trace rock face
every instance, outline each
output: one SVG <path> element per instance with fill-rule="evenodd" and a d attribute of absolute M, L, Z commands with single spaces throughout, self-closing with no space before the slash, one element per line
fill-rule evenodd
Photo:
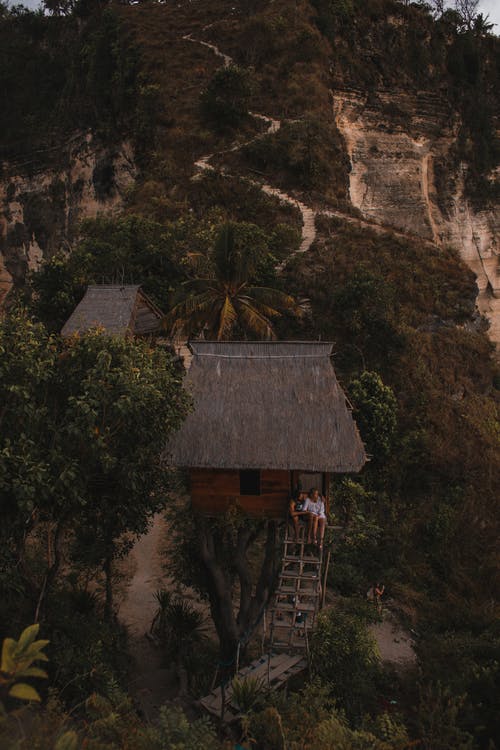
<path fill-rule="evenodd" d="M 22 283 L 28 270 L 37 268 L 43 258 L 49 257 L 59 250 L 66 250 L 74 237 L 80 220 L 93 217 L 102 212 L 109 213 L 121 207 L 125 193 L 135 180 L 136 170 L 131 145 L 126 142 L 109 149 L 94 140 L 90 133 L 76 137 L 61 149 L 57 167 L 52 167 L 27 175 L 23 165 L 3 163 L 0 175 L 0 304 L 12 285 Z"/>
<path fill-rule="evenodd" d="M 379 92 L 369 98 L 366 94 L 352 90 L 333 92 L 334 112 L 337 125 L 344 138 L 351 163 L 350 182 L 350 197 L 353 205 L 368 219 L 442 245 L 453 246 L 476 275 L 478 288 L 478 308 L 490 321 L 490 338 L 498 345 L 500 341 L 500 248 L 497 237 L 500 226 L 500 207 L 481 211 L 474 210 L 465 194 L 466 166 L 454 162 L 452 151 L 456 141 L 459 123 L 458 117 L 435 92 L 413 95 L 403 92 Z"/>

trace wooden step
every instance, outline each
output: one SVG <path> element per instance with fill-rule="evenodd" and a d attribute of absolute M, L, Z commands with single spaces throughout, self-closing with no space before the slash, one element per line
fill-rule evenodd
<path fill-rule="evenodd" d="M 295 622 L 293 619 L 288 622 L 277 620 L 272 623 L 272 629 L 274 634 L 277 630 L 278 635 L 284 631 L 288 632 L 292 631 L 303 632 L 306 630 L 311 631 L 314 625 L 314 618 L 306 618 L 306 620 L 303 619 L 299 622 Z"/>
<path fill-rule="evenodd" d="M 319 575 L 315 578 L 302 578 L 298 575 L 295 580 L 286 577 L 281 581 L 276 591 L 276 593 L 293 595 L 301 591 L 305 594 L 311 593 L 317 590 L 319 581 Z"/>
<path fill-rule="evenodd" d="M 319 566 L 321 565 L 321 561 L 319 558 L 315 558 L 311 556 L 304 556 L 288 555 L 288 554 L 283 557 L 283 563 L 292 562 L 298 562 L 298 563 L 314 565 Z"/>
<path fill-rule="evenodd" d="M 284 570 L 279 574 L 283 578 L 288 578 L 295 579 L 299 578 L 303 580 L 314 580 L 319 579 L 319 572 L 304 571 L 300 572 L 301 571 L 292 571 Z"/>
<path fill-rule="evenodd" d="M 305 638 L 297 639 L 299 638 L 294 638 L 289 641 L 279 640 L 273 641 L 273 648 L 278 649 L 288 649 L 292 648 L 299 651 L 306 651 L 307 647 Z"/>
<path fill-rule="evenodd" d="M 302 602 L 297 604 L 286 603 L 276 602 L 273 611 L 294 612 L 294 611 L 301 612 L 315 612 L 317 608 L 316 603 L 306 603 Z"/>

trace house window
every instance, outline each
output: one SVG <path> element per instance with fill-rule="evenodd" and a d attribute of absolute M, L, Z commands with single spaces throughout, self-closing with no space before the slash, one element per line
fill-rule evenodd
<path fill-rule="evenodd" d="M 261 483 L 260 470 L 240 470 L 239 474 L 240 478 L 240 495 L 261 495 Z"/>

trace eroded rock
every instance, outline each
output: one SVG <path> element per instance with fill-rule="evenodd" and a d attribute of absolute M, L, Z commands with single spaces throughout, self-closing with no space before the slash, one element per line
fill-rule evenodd
<path fill-rule="evenodd" d="M 344 138 L 351 163 L 349 179 L 351 202 L 365 218 L 436 243 L 454 247 L 476 275 L 479 292 L 477 302 L 479 311 L 487 317 L 490 323 L 489 335 L 496 344 L 500 344 L 500 271 L 498 233 L 500 226 L 500 207 L 476 210 L 466 196 L 465 185 L 467 167 L 463 164 L 456 164 L 451 155 L 457 139 L 460 124 L 459 117 L 438 94 L 426 92 L 415 95 L 402 92 L 379 92 L 371 96 L 355 91 L 335 91 L 333 97 L 336 123 Z M 436 179 L 436 164 L 446 164 L 445 179 Z"/>
<path fill-rule="evenodd" d="M 13 284 L 22 284 L 28 270 L 37 269 L 43 259 L 49 257 L 59 250 L 67 250 L 74 239 L 80 221 L 85 218 L 93 218 L 102 212 L 108 214 L 121 208 L 125 194 L 134 182 L 137 173 L 132 147 L 127 141 L 110 149 L 97 141 L 88 133 L 75 138 L 61 150 L 60 166 L 29 174 L 15 164 L 3 163 L 0 184 L 0 304 Z"/>

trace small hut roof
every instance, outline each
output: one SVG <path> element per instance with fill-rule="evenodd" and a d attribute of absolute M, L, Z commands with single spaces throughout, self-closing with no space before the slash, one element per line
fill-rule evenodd
<path fill-rule="evenodd" d="M 345 395 L 336 378 L 331 360 L 332 343 L 312 342 L 193 342 L 191 346 L 193 358 L 186 380 L 186 387 L 193 393 L 194 409 L 167 447 L 166 456 L 173 464 L 185 467 L 237 469 L 274 469 L 331 472 L 358 472 L 366 461 L 364 448 L 355 423 L 346 403 Z"/>
<path fill-rule="evenodd" d="M 76 333 L 83 333 L 95 327 L 102 327 L 108 334 L 125 336 L 129 333 L 136 333 L 136 316 L 140 306 L 148 309 L 148 330 L 141 330 L 137 332 L 146 333 L 158 329 L 161 318 L 161 314 L 153 304 L 141 291 L 139 285 L 89 285 L 85 294 L 62 329 L 61 334 L 66 337 Z"/>

